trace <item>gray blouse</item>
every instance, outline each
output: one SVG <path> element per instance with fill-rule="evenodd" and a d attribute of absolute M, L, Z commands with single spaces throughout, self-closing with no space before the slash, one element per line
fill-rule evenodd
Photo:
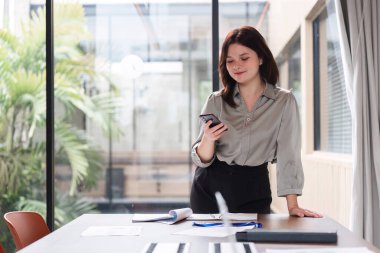
<path fill-rule="evenodd" d="M 223 101 L 220 91 L 211 94 L 205 104 L 202 110 L 201 114 L 212 113 L 218 117 L 222 122 L 228 126 L 228 130 L 224 134 L 216 143 L 214 158 L 208 163 L 203 163 L 196 152 L 198 146 L 203 134 L 203 126 L 200 127 L 200 133 L 192 148 L 192 159 L 196 166 L 203 167 L 207 167 L 213 162 L 216 156 L 219 160 L 231 165 L 235 164 L 240 165 L 255 166 L 260 165 L 266 162 L 277 163 L 277 192 L 278 196 L 285 196 L 289 194 L 294 194 L 301 195 L 304 182 L 303 170 L 301 160 L 301 133 L 300 118 L 297 104 L 294 95 L 289 91 L 267 83 L 263 94 L 257 101 L 252 111 L 249 113 L 241 96 L 237 84 L 234 93 L 234 97 L 237 107 L 233 108 Z"/>

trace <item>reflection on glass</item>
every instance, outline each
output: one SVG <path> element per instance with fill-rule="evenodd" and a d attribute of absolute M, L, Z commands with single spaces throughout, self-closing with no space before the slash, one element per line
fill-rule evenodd
<path fill-rule="evenodd" d="M 211 91 L 211 70 L 209 65 L 211 54 L 211 7 L 209 2 L 200 4 L 166 2 L 142 3 L 120 2 L 109 4 L 94 3 L 82 5 L 85 14 L 84 19 L 90 36 L 82 39 L 80 45 L 86 53 L 93 56 L 92 66 L 95 76 L 82 75 L 82 87 L 89 97 L 104 95 L 118 101 L 118 105 L 108 116 L 116 120 L 109 127 L 110 132 L 106 133 L 94 119 L 80 108 L 74 112 L 70 123 L 83 129 L 89 141 L 96 146 L 99 157 L 103 158 L 97 178 L 93 170 L 85 175 L 95 181 L 95 187 L 91 188 L 80 182 L 77 194 L 97 205 L 97 209 L 102 212 L 133 212 L 166 210 L 171 207 L 187 206 L 192 168 L 189 157 L 190 144 L 198 131 L 197 114 L 204 99 Z M 68 169 L 73 166 L 61 160 L 57 165 L 57 184 L 61 191 L 68 191 L 73 170 Z"/>
<path fill-rule="evenodd" d="M 96 77 L 92 82 L 86 82 L 85 91 L 92 96 L 113 90 L 110 85 L 119 90 L 114 94 L 121 102 L 112 114 L 116 121 L 112 128 L 114 132 L 109 135 L 104 135 L 98 124 L 87 115 L 83 115 L 82 127 L 97 146 L 104 159 L 101 171 L 103 176 L 97 179 L 96 187 L 81 192 L 81 195 L 90 198 L 102 212 L 153 212 L 170 208 L 187 206 L 193 168 L 190 159 L 190 146 L 198 131 L 198 117 L 202 104 L 211 91 L 211 2 L 190 3 L 186 2 L 157 2 L 133 3 L 120 1 L 112 4 L 89 4 L 83 5 L 87 27 L 92 37 L 80 43 L 94 55 L 94 68 L 96 72 L 104 72 L 108 79 L 99 81 Z M 221 27 L 227 31 L 232 26 L 241 25 L 247 22 L 254 22 L 266 29 L 264 2 L 254 2 L 226 3 L 220 4 L 227 12 L 221 12 L 222 20 Z M 60 180 L 63 190 L 66 183 Z"/>
<path fill-rule="evenodd" d="M 87 27 L 91 36 L 80 44 L 94 55 L 94 68 L 96 72 L 104 72 L 107 77 L 106 81 L 95 79 L 91 82 L 86 82 L 85 91 L 91 96 L 111 91 L 113 86 L 118 91 L 113 95 L 121 101 L 113 113 L 116 122 L 112 125 L 113 134 L 104 135 L 98 124 L 87 115 L 83 115 L 81 125 L 87 134 L 97 146 L 104 159 L 101 170 L 102 176 L 97 179 L 96 187 L 81 192 L 81 195 L 91 199 L 101 212 L 146 212 L 148 207 L 151 212 L 177 207 L 187 206 L 193 168 L 189 156 L 191 144 L 198 132 L 198 117 L 202 104 L 211 91 L 211 2 L 190 3 L 186 2 L 150 2 L 138 3 L 122 2 L 107 4 L 99 4 L 95 3 L 83 5 Z M 223 2 L 222 6 L 227 12 L 221 12 L 223 29 L 253 21 L 266 29 L 265 15 L 262 15 L 266 2 L 251 2 L 229 3 Z M 65 183 L 62 176 L 60 186 L 64 189 Z"/>

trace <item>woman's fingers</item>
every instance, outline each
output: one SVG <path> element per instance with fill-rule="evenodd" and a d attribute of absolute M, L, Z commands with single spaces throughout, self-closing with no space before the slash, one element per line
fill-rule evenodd
<path fill-rule="evenodd" d="M 219 124 L 211 128 L 211 130 L 212 130 L 215 137 L 216 138 L 220 138 L 225 131 L 227 130 L 227 126 L 222 123 L 220 124 Z"/>
<path fill-rule="evenodd" d="M 224 132 L 225 131 L 229 128 L 226 127 L 228 126 L 221 123 L 215 126 L 211 127 L 210 126 L 212 123 L 211 119 L 210 121 L 206 122 L 206 123 L 204 126 L 204 134 L 209 138 L 213 140 L 217 140 L 221 137 Z"/>
<path fill-rule="evenodd" d="M 291 210 L 290 214 L 294 216 L 303 217 L 307 217 L 320 218 L 324 217 L 320 214 L 306 209 L 299 208 L 295 208 Z"/>

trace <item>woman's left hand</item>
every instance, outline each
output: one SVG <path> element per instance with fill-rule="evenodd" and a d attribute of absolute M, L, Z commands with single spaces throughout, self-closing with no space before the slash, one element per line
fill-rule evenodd
<path fill-rule="evenodd" d="M 292 216 L 305 217 L 322 218 L 323 217 L 322 215 L 312 211 L 298 207 L 294 207 L 289 210 L 289 214 Z"/>

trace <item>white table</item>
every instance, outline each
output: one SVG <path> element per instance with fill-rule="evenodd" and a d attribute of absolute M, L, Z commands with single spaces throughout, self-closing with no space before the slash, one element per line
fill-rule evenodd
<path fill-rule="evenodd" d="M 19 253 L 128 253 L 141 252 L 146 244 L 152 242 L 190 242 L 190 252 L 195 253 L 208 253 L 208 242 L 227 242 L 228 238 L 216 238 L 173 235 L 172 232 L 181 231 L 192 227 L 192 222 L 188 221 L 183 222 L 173 225 L 168 225 L 154 222 L 136 223 L 131 222 L 132 214 L 86 214 L 77 218 L 71 222 L 38 241 L 19 251 Z M 282 248 L 329 247 L 342 247 L 365 246 L 375 252 L 380 252 L 380 250 L 364 240 L 355 236 L 353 233 L 333 220 L 327 217 L 319 219 L 290 217 L 284 214 L 271 214 L 267 215 L 259 215 L 258 220 L 267 228 L 284 228 L 303 229 L 318 228 L 322 227 L 330 229 L 336 229 L 338 232 L 338 244 L 269 244 L 257 243 L 256 247 L 260 253 L 267 248 Z M 84 237 L 79 235 L 90 226 L 127 226 L 125 225 L 142 226 L 143 228 L 141 236 L 113 236 L 91 237 Z"/>

